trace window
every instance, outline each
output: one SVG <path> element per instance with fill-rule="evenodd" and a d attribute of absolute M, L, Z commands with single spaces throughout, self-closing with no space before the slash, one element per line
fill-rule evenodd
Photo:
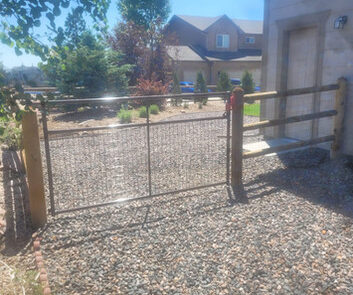
<path fill-rule="evenodd" d="M 229 35 L 223 34 L 218 34 L 216 37 L 216 47 L 219 48 L 229 48 Z"/>
<path fill-rule="evenodd" d="M 246 37 L 246 43 L 249 44 L 254 44 L 255 42 L 255 38 L 253 37 Z"/>

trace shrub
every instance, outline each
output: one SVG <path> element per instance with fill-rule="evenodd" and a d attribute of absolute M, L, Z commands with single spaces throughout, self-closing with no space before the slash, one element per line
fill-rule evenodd
<path fill-rule="evenodd" d="M 142 118 L 147 118 L 147 110 L 145 106 L 143 106 L 139 108 L 139 117 Z"/>
<path fill-rule="evenodd" d="M 131 123 L 132 116 L 132 112 L 131 111 L 124 108 L 120 109 L 117 115 L 120 120 L 120 123 Z"/>
<path fill-rule="evenodd" d="M 231 82 L 227 73 L 222 71 L 220 74 L 219 79 L 217 85 L 217 90 L 220 91 L 230 91 L 232 90 L 232 86 Z"/>
<path fill-rule="evenodd" d="M 176 73 L 174 73 L 173 76 L 172 93 L 175 94 L 181 94 L 182 92 L 181 93 L 180 83 Z M 175 106 L 181 105 L 182 101 L 182 98 L 173 98 L 175 99 L 171 99 L 171 103 L 174 107 Z"/>
<path fill-rule="evenodd" d="M 13 120 L 9 120 L 11 121 L 4 121 L 0 123 L 0 140 L 1 144 L 4 144 L 8 149 L 13 150 L 18 150 L 21 148 L 22 138 L 22 134 L 20 126 L 20 122 L 17 122 Z"/>
<path fill-rule="evenodd" d="M 247 70 L 243 73 L 241 85 L 243 89 L 245 94 L 253 93 L 254 92 L 255 84 L 251 72 L 250 74 Z"/>
<path fill-rule="evenodd" d="M 201 72 L 198 72 L 197 75 L 197 79 L 196 84 L 194 90 L 195 93 L 206 93 L 208 92 L 207 88 L 206 83 L 203 76 Z M 206 95 L 205 97 L 201 97 L 195 98 L 195 102 L 201 102 L 205 105 L 207 102 L 208 98 Z"/>
<path fill-rule="evenodd" d="M 150 112 L 151 114 L 155 114 L 155 115 L 159 113 L 159 109 L 158 105 L 154 104 L 150 106 Z"/>
<path fill-rule="evenodd" d="M 161 81 L 156 81 L 155 75 L 154 74 L 151 80 L 143 79 L 144 78 L 138 79 L 138 83 L 136 86 L 136 91 L 135 96 L 139 96 L 160 95 L 165 94 L 168 92 L 168 84 L 165 84 Z M 164 98 L 157 98 L 159 99 L 150 100 L 148 101 L 158 105 L 159 109 L 163 109 L 165 105 L 166 99 Z M 140 106 L 146 104 L 141 100 L 136 100 L 135 103 L 136 106 Z"/>

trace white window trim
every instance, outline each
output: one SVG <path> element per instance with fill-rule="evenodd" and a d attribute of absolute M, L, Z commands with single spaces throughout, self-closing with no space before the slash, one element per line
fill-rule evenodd
<path fill-rule="evenodd" d="M 255 44 L 255 37 L 246 37 L 246 43 L 249 44 Z"/>
<path fill-rule="evenodd" d="M 230 46 L 230 35 L 228 34 L 217 34 L 216 37 L 216 47 L 219 48 L 229 48 Z M 228 36 L 228 46 L 224 46 L 224 36 Z M 218 37 L 221 36 L 222 36 L 222 46 L 219 46 L 217 40 L 218 42 Z"/>

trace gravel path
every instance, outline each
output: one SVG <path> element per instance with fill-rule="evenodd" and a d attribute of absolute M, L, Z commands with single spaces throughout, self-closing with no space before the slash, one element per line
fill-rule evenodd
<path fill-rule="evenodd" d="M 347 159 L 328 161 L 327 152 L 319 149 L 311 149 L 275 156 L 244 160 L 244 189 L 249 199 L 249 204 L 230 202 L 226 187 L 218 187 L 160 197 L 151 200 L 135 202 L 129 204 L 61 215 L 51 219 L 42 233 L 43 253 L 47 262 L 50 281 L 56 294 L 353 294 L 353 227 L 353 178 L 352 163 Z"/>

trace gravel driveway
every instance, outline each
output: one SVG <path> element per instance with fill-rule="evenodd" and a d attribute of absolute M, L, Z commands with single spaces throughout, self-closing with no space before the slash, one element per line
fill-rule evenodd
<path fill-rule="evenodd" d="M 248 204 L 230 202 L 228 192 L 225 187 L 218 187 L 160 197 L 146 201 L 137 201 L 130 204 L 76 212 L 51 218 L 42 233 L 43 254 L 46 260 L 50 282 L 56 294 L 353 294 L 353 221 L 351 217 L 353 212 L 353 175 L 351 162 L 347 159 L 328 161 L 327 152 L 319 149 L 310 149 L 275 156 L 244 160 L 244 190 L 249 199 Z"/>

